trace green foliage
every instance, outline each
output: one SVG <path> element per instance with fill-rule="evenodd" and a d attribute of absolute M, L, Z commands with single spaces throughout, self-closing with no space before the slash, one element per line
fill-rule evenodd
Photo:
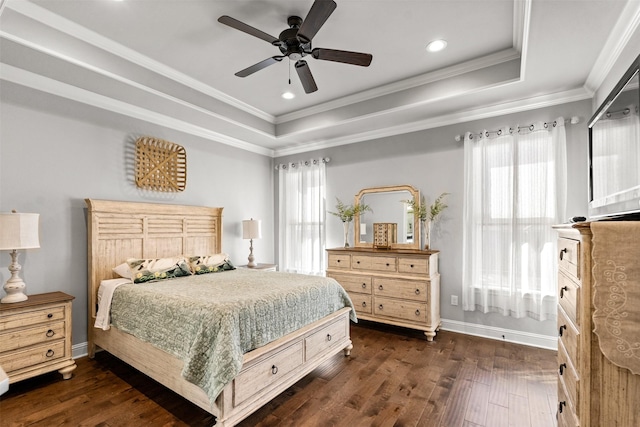
<path fill-rule="evenodd" d="M 428 219 L 433 222 L 444 210 L 448 205 L 444 204 L 443 200 L 445 196 L 451 194 L 445 192 L 440 195 L 431 206 L 427 206 L 424 196 L 423 195 L 418 203 L 415 199 L 406 200 L 402 200 L 402 202 L 407 203 L 412 209 L 414 213 L 418 216 L 419 220 L 424 221 Z"/>
<path fill-rule="evenodd" d="M 402 202 L 406 203 L 412 208 L 413 212 L 417 215 L 420 220 L 426 220 L 427 216 L 427 206 L 423 195 L 418 203 L 415 199 L 406 200 L 402 200 Z"/>
<path fill-rule="evenodd" d="M 444 211 L 444 209 L 448 207 L 448 205 L 444 204 L 443 200 L 445 196 L 449 195 L 450 193 L 445 192 L 440 195 L 430 207 L 429 218 L 432 222 L 433 221 Z"/>
<path fill-rule="evenodd" d="M 338 198 L 336 197 L 337 202 L 336 207 L 337 212 L 333 212 L 329 211 L 329 213 L 338 217 L 344 222 L 351 222 L 356 215 L 360 215 L 367 211 L 372 212 L 372 210 L 367 204 L 346 205 Z"/>

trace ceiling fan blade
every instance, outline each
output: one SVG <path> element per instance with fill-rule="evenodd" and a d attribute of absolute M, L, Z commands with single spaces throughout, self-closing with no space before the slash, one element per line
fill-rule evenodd
<path fill-rule="evenodd" d="M 255 28 L 236 19 L 225 15 L 222 15 L 217 21 L 224 24 L 253 36 L 257 37 L 266 41 L 272 44 L 278 44 L 280 43 L 279 39 L 273 36 Z"/>
<path fill-rule="evenodd" d="M 315 0 L 309 12 L 303 22 L 298 31 L 297 36 L 307 42 L 311 41 L 316 34 L 337 6 L 334 0 Z"/>
<path fill-rule="evenodd" d="M 307 94 L 317 91 L 318 89 L 310 69 L 306 61 L 302 60 L 296 61 L 295 67 L 304 89 Z"/>
<path fill-rule="evenodd" d="M 275 56 L 266 59 L 251 66 L 234 74 L 239 77 L 246 77 L 273 64 L 277 62 L 281 62 L 284 56 Z"/>
<path fill-rule="evenodd" d="M 321 48 L 316 48 L 312 50 L 312 55 L 315 59 L 332 61 L 362 66 L 369 66 L 372 60 L 372 55 L 363 53 Z"/>

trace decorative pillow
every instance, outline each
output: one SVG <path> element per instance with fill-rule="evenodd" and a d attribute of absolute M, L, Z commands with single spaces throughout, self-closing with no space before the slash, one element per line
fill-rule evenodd
<path fill-rule="evenodd" d="M 188 258 L 189 264 L 194 275 L 195 274 L 204 274 L 225 271 L 230 270 L 234 270 L 235 268 L 229 259 L 228 255 L 224 253 L 205 256 L 192 256 Z"/>
<path fill-rule="evenodd" d="M 134 283 L 140 283 L 191 275 L 192 274 L 188 263 L 184 257 L 173 257 L 169 258 L 149 259 L 128 259 L 127 262 L 131 272 L 131 277 Z"/>
<path fill-rule="evenodd" d="M 112 271 L 119 276 L 124 278 L 131 279 L 132 276 L 130 268 L 128 264 L 128 263 L 125 262 L 113 268 Z"/>

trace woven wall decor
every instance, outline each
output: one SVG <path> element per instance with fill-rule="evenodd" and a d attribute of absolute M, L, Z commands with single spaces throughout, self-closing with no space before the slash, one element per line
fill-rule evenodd
<path fill-rule="evenodd" d="M 150 137 L 139 137 L 136 142 L 136 157 L 135 182 L 138 187 L 155 191 L 170 192 L 182 192 L 186 187 L 186 150 L 182 146 L 161 139 Z"/>

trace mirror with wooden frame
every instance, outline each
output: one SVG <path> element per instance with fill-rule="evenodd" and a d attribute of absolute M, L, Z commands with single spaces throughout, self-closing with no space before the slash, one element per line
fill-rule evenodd
<path fill-rule="evenodd" d="M 354 219 L 354 243 L 356 247 L 373 247 L 373 223 L 397 223 L 397 235 L 396 242 L 392 244 L 391 248 L 420 249 L 420 242 L 419 221 L 418 217 L 413 211 L 408 203 L 402 201 L 407 200 L 413 200 L 417 203 L 420 199 L 418 190 L 410 185 L 397 185 L 399 186 L 376 187 L 362 189 L 355 197 L 354 204 L 367 204 L 372 211 L 367 211 L 360 215 L 356 215 Z"/>

